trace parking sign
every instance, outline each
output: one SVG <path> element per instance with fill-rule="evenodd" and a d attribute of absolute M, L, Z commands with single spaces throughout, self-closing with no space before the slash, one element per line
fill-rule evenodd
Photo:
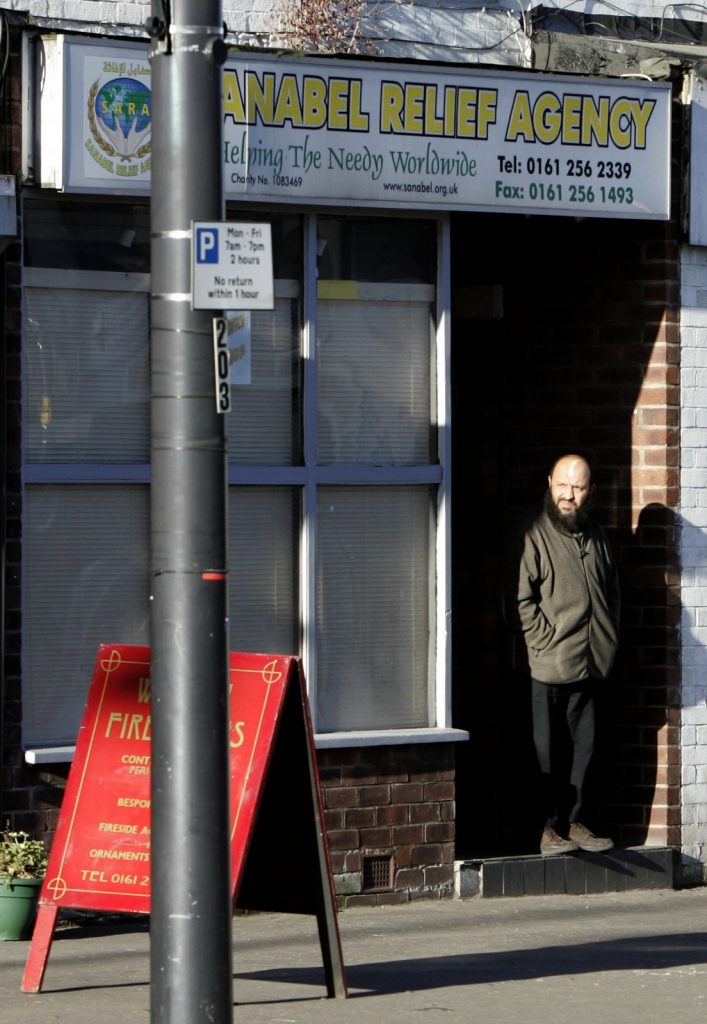
<path fill-rule="evenodd" d="M 192 305 L 194 309 L 233 310 L 270 309 L 274 307 L 271 228 L 269 223 L 194 222 L 192 232 Z"/>
<path fill-rule="evenodd" d="M 196 261 L 200 264 L 217 264 L 219 260 L 219 235 L 218 230 L 210 227 L 202 227 L 197 229 L 196 234 Z"/>

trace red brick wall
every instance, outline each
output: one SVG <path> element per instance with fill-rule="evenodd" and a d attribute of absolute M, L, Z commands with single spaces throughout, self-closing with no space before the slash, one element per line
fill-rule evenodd
<path fill-rule="evenodd" d="M 662 249 L 657 245 L 646 248 L 644 292 L 654 298 L 654 315 L 649 328 L 656 333 L 635 406 L 632 434 L 633 446 L 630 474 L 630 523 L 634 545 L 622 553 L 623 571 L 627 577 L 623 669 L 628 696 L 622 711 L 626 723 L 641 722 L 642 729 L 625 748 L 628 784 L 620 796 L 625 807 L 624 820 L 630 819 L 648 843 L 679 845 L 680 723 L 680 674 L 678 632 L 681 612 L 676 527 L 673 511 L 679 501 L 679 334 L 677 300 L 677 245 L 671 241 Z"/>
<path fill-rule="evenodd" d="M 320 750 L 319 762 L 327 828 L 338 899 L 343 906 L 387 904 L 451 895 L 453 883 L 455 795 L 454 778 L 454 746 L 449 744 Z M 370 855 L 387 855 L 393 860 L 392 885 L 388 891 L 368 892 L 363 889 L 363 860 Z"/>

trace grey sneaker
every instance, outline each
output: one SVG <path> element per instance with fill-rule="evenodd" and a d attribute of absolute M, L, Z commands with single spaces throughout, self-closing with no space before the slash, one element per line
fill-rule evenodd
<path fill-rule="evenodd" d="M 561 838 L 552 827 L 546 826 L 543 831 L 540 843 L 540 852 L 543 857 L 559 855 L 575 852 L 578 848 L 578 843 L 571 838 L 567 839 Z"/>
<path fill-rule="evenodd" d="M 598 853 L 607 851 L 613 848 L 614 844 L 610 838 L 606 837 L 597 837 L 585 826 L 580 823 L 576 822 L 570 825 L 569 832 L 570 839 L 574 841 L 579 848 L 585 851 Z"/>

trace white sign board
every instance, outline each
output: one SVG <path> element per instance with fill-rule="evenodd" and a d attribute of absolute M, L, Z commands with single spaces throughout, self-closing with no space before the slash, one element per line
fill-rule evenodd
<path fill-rule="evenodd" d="M 232 198 L 383 206 L 387 208 L 506 211 L 526 213 L 667 219 L 670 214 L 670 84 L 637 80 L 544 75 L 488 70 L 315 61 L 241 55 L 239 61 L 224 67 L 224 166 L 227 195 Z"/>
<path fill-rule="evenodd" d="M 671 85 L 634 78 L 600 78 L 417 63 L 408 64 L 240 53 L 225 63 L 222 74 L 223 169 L 226 197 L 231 200 L 395 209 L 469 210 L 625 218 L 669 219 L 670 213 L 670 155 Z M 43 83 L 39 95 L 39 179 L 41 184 L 70 191 L 150 192 L 152 85 L 147 46 L 49 37 L 43 39 Z"/>
<path fill-rule="evenodd" d="M 41 94 L 39 162 L 41 183 L 59 188 L 92 192 L 149 192 L 151 174 L 152 117 L 152 76 L 148 48 L 129 43 L 93 41 L 58 35 L 41 37 L 41 65 L 43 69 Z"/>
<path fill-rule="evenodd" d="M 271 227 L 268 223 L 194 222 L 192 226 L 192 305 L 194 309 L 234 310 L 255 309 L 273 309 L 274 303 Z"/>

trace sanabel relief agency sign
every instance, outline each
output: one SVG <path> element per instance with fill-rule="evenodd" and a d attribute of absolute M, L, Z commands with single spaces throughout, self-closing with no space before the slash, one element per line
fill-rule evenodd
<path fill-rule="evenodd" d="M 392 65 L 370 61 L 302 59 L 251 54 L 231 57 L 223 69 L 223 166 L 226 198 L 287 203 L 313 203 L 408 209 L 506 210 L 527 213 L 668 219 L 670 195 L 670 85 L 629 78 L 607 79 L 421 65 Z M 47 74 L 62 74 L 67 84 L 64 119 L 42 117 L 41 183 L 74 191 L 149 191 L 151 106 L 150 67 L 146 48 L 48 39 Z M 42 103 L 52 94 L 49 83 L 43 88 Z"/>

